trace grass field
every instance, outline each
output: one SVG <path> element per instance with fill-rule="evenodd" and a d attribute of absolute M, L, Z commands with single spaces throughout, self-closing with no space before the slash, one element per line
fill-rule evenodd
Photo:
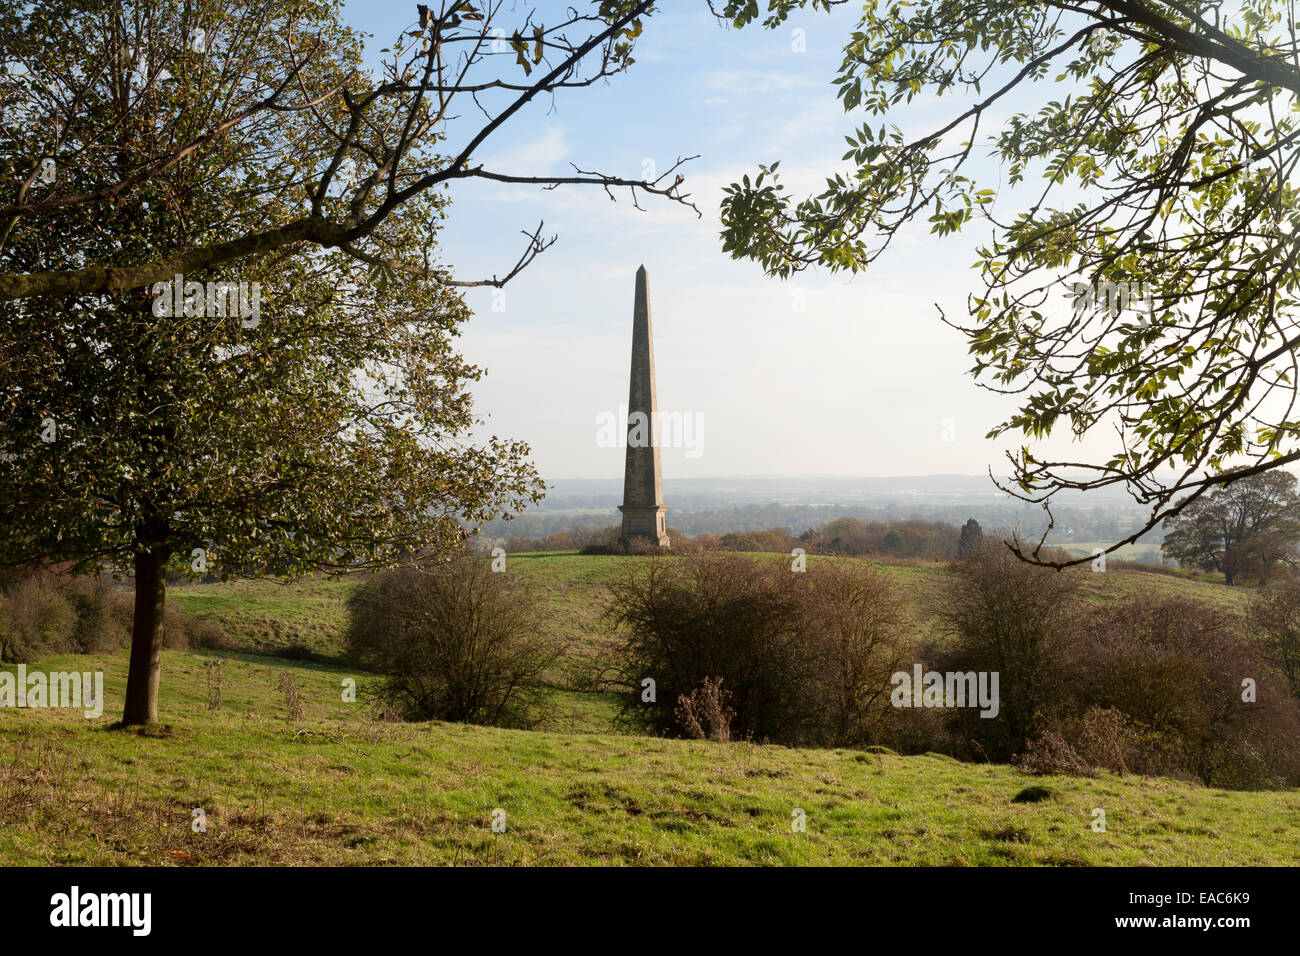
<path fill-rule="evenodd" d="M 615 702 L 609 696 L 556 689 L 550 718 L 540 731 L 512 731 L 437 723 L 407 725 L 381 721 L 372 706 L 377 677 L 336 666 L 249 653 L 165 651 L 160 709 L 165 725 L 144 735 L 108 728 L 121 706 L 127 654 L 49 659 L 44 669 L 104 670 L 108 705 L 97 722 L 66 711 L 8 710 L 0 714 L 0 864 L 797 864 L 1294 865 L 1300 862 L 1300 792 L 1222 792 L 1164 779 L 1034 777 L 1004 766 L 961 764 L 947 757 L 665 740 L 614 733 Z M 310 581 L 288 587 L 263 582 L 174 588 L 171 596 L 183 610 L 219 619 L 232 638 L 261 649 L 308 641 L 322 655 L 339 652 L 349 581 Z M 508 572 L 543 596 L 551 610 L 550 632 L 581 660 L 609 645 L 600 614 L 606 582 L 641 559 L 549 555 L 511 557 Z M 1239 589 L 1124 569 L 1087 577 L 1092 601 L 1174 592 L 1239 608 L 1245 596 Z M 945 572 L 938 565 L 890 565 L 880 568 L 910 599 L 915 613 Z M 222 708 L 207 709 L 207 662 L 223 659 Z M 292 675 L 303 713 L 292 720 L 280 681 Z M 1031 785 L 1051 791 L 1041 802 L 1014 802 Z M 357 703 L 344 702 L 342 690 L 349 679 L 357 683 Z M 207 832 L 193 832 L 194 809 L 203 809 Z M 1096 809 L 1105 810 L 1106 830 L 1092 830 Z M 504 811 L 505 833 L 491 830 L 496 810 Z M 797 811 L 803 811 L 807 831 L 792 830 Z"/>
<path fill-rule="evenodd" d="M 241 581 L 222 584 L 172 586 L 168 592 L 168 603 L 184 612 L 220 622 L 231 637 L 250 649 L 271 649 L 299 645 L 328 656 L 335 656 L 341 651 L 345 617 L 344 603 L 355 582 L 346 578 L 317 578 L 286 584 L 271 580 Z"/>
<path fill-rule="evenodd" d="M 0 722 L 0 863 L 7 864 L 734 864 L 1215 864 L 1300 864 L 1300 794 L 1228 792 L 1154 779 L 1033 777 L 1005 767 L 961 764 L 948 758 L 662 740 L 602 733 L 510 731 L 445 724 L 404 725 L 374 721 L 363 703 L 342 703 L 341 681 L 353 676 L 365 701 L 367 677 L 328 666 L 227 656 L 222 711 L 206 710 L 205 654 L 165 651 L 162 708 L 171 725 L 146 735 L 110 730 L 108 715 L 96 723 L 54 711 L 8 712 Z M 122 656 L 50 660 L 47 665 L 104 669 L 111 702 L 121 701 L 126 659 Z M 275 683 L 283 673 L 293 673 L 304 707 L 303 719 L 290 721 Z M 1052 794 L 1038 803 L 1012 800 L 1027 786 L 1045 786 Z M 207 830 L 197 834 L 190 823 L 195 808 L 204 810 Z M 504 810 L 505 833 L 492 832 L 493 812 Z M 1106 812 L 1106 832 L 1091 829 L 1097 808 Z M 806 832 L 792 831 L 796 809 L 805 813 Z"/>
<path fill-rule="evenodd" d="M 1160 545 L 1156 544 L 1140 543 L 1125 545 L 1107 555 L 1107 561 L 1158 561 L 1162 553 Z M 1089 542 L 1071 541 L 1057 546 L 1076 556 L 1087 556 L 1110 547 L 1112 542 L 1095 541 Z"/>

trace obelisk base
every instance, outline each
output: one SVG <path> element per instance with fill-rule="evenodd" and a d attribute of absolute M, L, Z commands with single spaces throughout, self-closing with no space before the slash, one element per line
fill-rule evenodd
<path fill-rule="evenodd" d="M 627 547 L 635 540 L 641 540 L 665 548 L 670 547 L 670 540 L 666 528 L 665 512 L 669 509 L 665 506 L 618 506 L 623 518 L 619 542 L 621 546 Z"/>

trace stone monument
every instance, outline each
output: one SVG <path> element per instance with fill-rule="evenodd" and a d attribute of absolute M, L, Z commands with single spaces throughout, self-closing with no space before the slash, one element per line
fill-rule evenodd
<path fill-rule="evenodd" d="M 658 440 L 653 348 L 646 271 L 642 264 L 636 274 L 628 412 L 628 436 L 626 452 L 624 498 L 619 510 L 622 514 L 620 544 L 626 546 L 639 539 L 661 547 L 669 547 L 666 524 Z"/>

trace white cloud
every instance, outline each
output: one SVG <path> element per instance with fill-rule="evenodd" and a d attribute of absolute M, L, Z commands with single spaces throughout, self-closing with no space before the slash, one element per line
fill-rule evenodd
<path fill-rule="evenodd" d="M 513 145 L 506 151 L 483 160 L 484 166 L 489 170 L 498 171 L 507 170 L 514 175 L 536 176 L 552 173 L 571 155 L 572 148 L 562 127 L 548 124 L 536 138 L 526 142 Z"/>
<path fill-rule="evenodd" d="M 809 88 L 820 84 L 812 78 L 793 73 L 781 73 L 765 70 L 719 69 L 707 72 L 703 78 L 703 87 L 715 93 L 748 97 Z"/>

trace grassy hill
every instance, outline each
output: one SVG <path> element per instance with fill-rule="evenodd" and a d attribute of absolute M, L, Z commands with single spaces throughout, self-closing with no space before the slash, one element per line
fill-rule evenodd
<path fill-rule="evenodd" d="M 105 671 L 108 705 L 98 722 L 60 711 L 6 711 L 0 715 L 0 864 L 368 864 L 391 863 L 526 864 L 1128 864 L 1300 864 L 1300 792 L 1232 793 L 1169 780 L 1103 775 L 1097 779 L 1034 777 L 1004 766 L 962 764 L 945 757 L 666 740 L 613 733 L 614 702 L 607 696 L 556 690 L 552 717 L 541 731 L 510 731 L 440 723 L 407 725 L 381 721 L 370 705 L 377 678 L 336 666 L 253 653 L 165 651 L 160 709 L 167 725 L 145 735 L 107 729 L 122 704 L 127 653 L 49 659 L 43 668 Z M 176 606 L 220 621 L 232 639 L 263 650 L 301 643 L 328 657 L 340 650 L 348 581 L 309 581 L 290 586 L 259 582 L 174 588 Z M 542 596 L 551 609 L 548 630 L 580 662 L 609 645 L 601 617 L 606 583 L 644 559 L 520 555 L 510 558 L 509 572 Z M 1239 589 L 1139 571 L 1113 570 L 1085 581 L 1091 601 L 1117 601 L 1133 595 L 1175 592 L 1238 608 L 1245 596 Z M 939 565 L 888 565 L 881 568 L 908 598 L 919 621 L 925 595 L 943 581 Z M 223 658 L 222 709 L 207 710 L 207 661 Z M 304 712 L 293 720 L 281 681 L 291 675 Z M 1014 801 L 1030 785 L 1051 791 L 1041 802 Z M 205 810 L 207 833 L 191 831 L 191 810 Z M 343 680 L 356 680 L 358 703 L 343 702 Z M 1106 810 L 1106 832 L 1091 830 L 1096 808 Z M 506 833 L 490 829 L 496 809 L 505 810 Z M 796 809 L 806 814 L 806 833 L 790 829 Z"/>
<path fill-rule="evenodd" d="M 957 865 L 1300 864 L 1300 793 L 1240 793 L 1137 777 L 1033 777 L 1002 766 L 967 765 L 945 758 L 665 740 L 600 733 L 509 731 L 438 723 L 404 725 L 374 721 L 363 703 L 342 703 L 341 680 L 354 676 L 364 702 L 367 676 L 325 666 L 243 656 L 226 658 L 222 711 L 205 710 L 205 654 L 165 651 L 162 708 L 171 724 L 146 736 L 107 729 L 109 716 L 93 723 L 64 712 L 8 711 L 0 720 L 0 864 L 915 864 Z M 104 669 L 110 703 L 120 702 L 125 679 L 125 654 L 51 660 L 46 665 Z M 276 683 L 292 673 L 305 709 L 303 719 L 290 722 Z M 1030 785 L 1053 791 L 1041 802 L 1013 802 Z M 208 832 L 192 832 L 191 810 L 204 808 Z M 1106 833 L 1092 832 L 1093 808 L 1106 810 Z M 506 833 L 491 832 L 493 810 L 505 810 Z M 806 813 L 806 833 L 791 832 L 794 810 Z"/>

